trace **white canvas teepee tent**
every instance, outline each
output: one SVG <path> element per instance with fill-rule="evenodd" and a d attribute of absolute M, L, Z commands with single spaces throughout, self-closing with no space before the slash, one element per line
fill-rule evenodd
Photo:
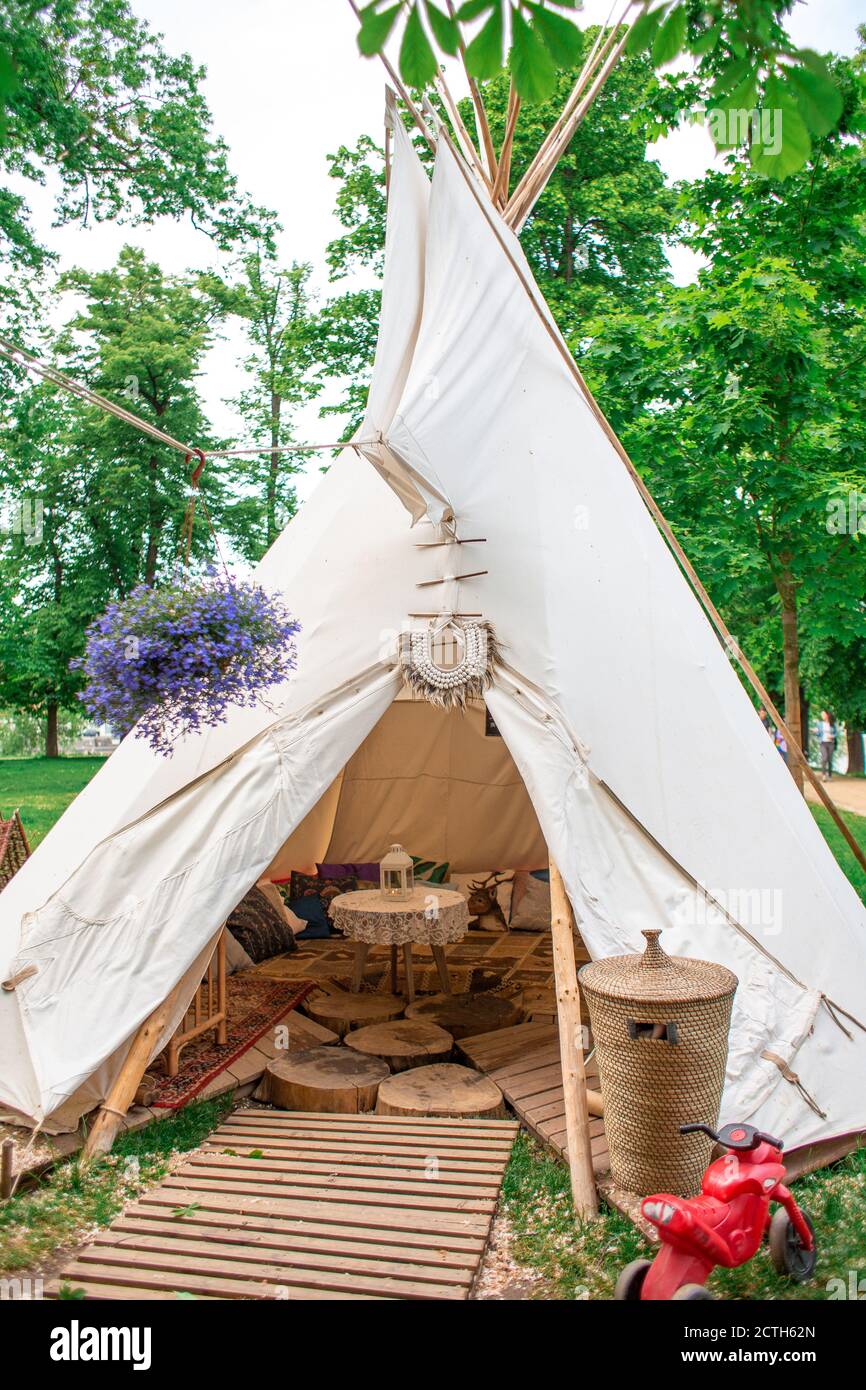
<path fill-rule="evenodd" d="M 297 674 L 266 707 L 237 711 L 224 727 L 188 741 L 166 762 L 130 736 L 0 896 L 0 980 L 18 982 L 0 993 L 0 1104 L 32 1120 L 68 1124 L 105 1097 L 139 1026 L 182 979 L 190 992 L 221 922 L 250 885 L 304 829 L 317 850 L 360 846 L 365 816 L 364 795 L 349 799 L 341 776 L 402 690 L 396 637 L 419 608 L 482 614 L 494 625 L 504 656 L 485 699 L 504 740 L 496 766 L 477 757 L 471 795 L 488 775 L 513 817 L 515 841 L 537 827 L 561 873 L 583 938 L 594 956 L 638 950 L 643 927 L 664 926 L 667 950 L 721 961 L 739 976 L 723 1114 L 781 1133 L 790 1148 L 865 1128 L 866 912 L 837 865 L 568 363 L 518 244 L 446 138 L 441 138 L 430 183 L 399 121 L 395 127 L 382 319 L 370 405 L 355 448 L 347 449 L 258 568 L 260 582 L 284 592 L 303 625 Z M 412 805 L 437 812 L 466 794 L 466 750 L 420 780 Z M 446 538 L 454 532 L 482 543 L 419 548 L 418 542 Z M 389 772 L 378 767 L 377 805 L 387 804 Z M 181 1015 L 183 991 L 162 1036 Z"/>

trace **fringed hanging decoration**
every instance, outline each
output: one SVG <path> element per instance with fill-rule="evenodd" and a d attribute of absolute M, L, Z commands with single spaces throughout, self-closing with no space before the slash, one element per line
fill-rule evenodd
<path fill-rule="evenodd" d="M 414 630 L 404 634 L 401 657 L 401 666 L 404 682 L 410 690 L 440 708 L 464 710 L 468 701 L 481 697 L 492 682 L 495 667 L 501 660 L 501 652 L 492 624 L 486 621 L 472 622 L 449 619 L 437 626 Z M 455 664 L 445 667 L 434 660 L 434 642 L 447 630 L 451 631 L 463 655 Z"/>

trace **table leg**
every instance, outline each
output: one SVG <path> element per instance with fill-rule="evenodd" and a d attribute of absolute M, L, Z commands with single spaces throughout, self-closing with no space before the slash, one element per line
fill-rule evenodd
<path fill-rule="evenodd" d="M 352 983 L 351 988 L 351 992 L 356 993 L 360 992 L 363 979 L 363 973 L 370 947 L 369 943 L 363 942 L 357 942 Z"/>
<path fill-rule="evenodd" d="M 448 971 L 444 947 L 440 945 L 432 945 L 431 949 L 442 989 L 447 994 L 451 993 L 450 979 Z"/>
<path fill-rule="evenodd" d="M 392 996 L 398 994 L 398 950 L 396 945 L 392 945 L 390 949 L 390 983 Z"/>
<path fill-rule="evenodd" d="M 403 951 L 406 991 L 407 996 L 410 1004 L 414 1003 L 415 999 L 414 977 L 413 972 L 412 949 L 412 944 L 408 942 L 403 944 Z"/>

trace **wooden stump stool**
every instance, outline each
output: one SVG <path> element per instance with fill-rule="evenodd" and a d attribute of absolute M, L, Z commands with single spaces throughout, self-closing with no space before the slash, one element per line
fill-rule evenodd
<path fill-rule="evenodd" d="M 373 1024 L 388 1022 L 402 1015 L 405 1008 L 405 1000 L 399 996 L 390 994 L 337 992 L 333 994 L 319 994 L 307 998 L 302 1006 L 306 1014 L 320 1024 L 335 1031 L 341 1039 L 351 1029 Z"/>
<path fill-rule="evenodd" d="M 379 1084 L 389 1076 L 388 1065 L 374 1057 L 365 1056 L 353 1049 L 333 1045 L 318 1047 L 284 1056 L 273 1061 L 267 1068 L 257 1096 L 282 1109 L 312 1112 L 353 1114 L 372 1110 L 375 1106 Z"/>
<path fill-rule="evenodd" d="M 434 1023 L 447 1031 L 456 1039 L 513 1026 L 523 1021 L 524 1011 L 519 1001 L 502 995 L 484 992 L 449 995 L 438 994 L 420 1000 L 406 1008 L 406 1018 Z"/>
<path fill-rule="evenodd" d="M 494 1082 L 479 1072 L 461 1065 L 440 1063 L 416 1068 L 391 1076 L 380 1084 L 375 1113 L 382 1115 L 393 1115 L 467 1118 L 474 1117 L 501 1118 L 505 1113 L 502 1092 Z"/>
<path fill-rule="evenodd" d="M 347 1033 L 344 1040 L 347 1046 L 363 1054 L 381 1058 L 394 1073 L 437 1062 L 446 1062 L 453 1048 L 453 1036 L 435 1024 L 420 1020 L 397 1019 L 391 1022 L 367 1026 Z"/>

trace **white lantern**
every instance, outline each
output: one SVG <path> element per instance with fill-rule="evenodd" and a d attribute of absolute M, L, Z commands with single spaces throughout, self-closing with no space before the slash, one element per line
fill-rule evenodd
<path fill-rule="evenodd" d="M 414 872 L 412 859 L 399 844 L 394 844 L 380 863 L 380 887 L 382 895 L 392 899 L 405 900 L 411 898 L 414 888 Z"/>

